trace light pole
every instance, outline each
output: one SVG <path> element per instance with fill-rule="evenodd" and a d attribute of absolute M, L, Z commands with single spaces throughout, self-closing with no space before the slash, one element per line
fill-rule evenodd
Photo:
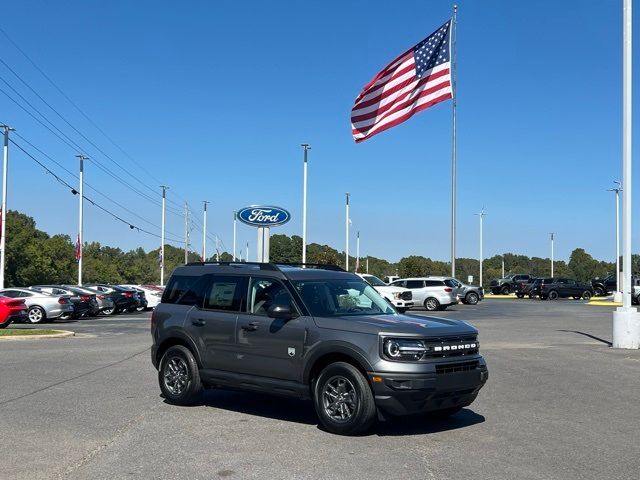
<path fill-rule="evenodd" d="M 233 211 L 233 260 L 235 263 L 236 259 L 236 245 L 237 225 L 237 211 Z M 240 251 L 240 256 L 242 256 L 241 253 Z"/>
<path fill-rule="evenodd" d="M 555 276 L 554 275 L 554 233 L 550 233 L 551 247 L 551 277 Z"/>
<path fill-rule="evenodd" d="M 483 219 L 486 214 L 483 207 L 479 214 L 475 214 L 479 216 L 479 227 L 480 225 L 479 238 L 479 286 L 482 287 L 483 283 Z"/>
<path fill-rule="evenodd" d="M 7 182 L 9 153 L 9 132 L 15 130 L 7 125 L 0 125 L 4 132 L 3 166 L 2 191 L 2 202 L 0 214 L 1 227 L 0 228 L 0 288 L 4 288 L 5 278 L 6 246 L 6 225 L 8 216 L 7 213 Z"/>
<path fill-rule="evenodd" d="M 203 203 L 203 240 L 202 261 L 206 263 L 206 249 L 207 229 L 207 205 L 211 202 L 204 200 Z"/>
<path fill-rule="evenodd" d="M 624 0 L 623 5 L 623 170 L 623 195 L 622 220 L 623 264 L 622 268 L 623 280 L 623 305 L 613 312 L 612 346 L 616 348 L 640 349 L 640 319 L 636 308 L 631 306 L 631 280 L 632 276 L 631 265 L 632 192 L 632 0 Z"/>
<path fill-rule="evenodd" d="M 163 185 L 161 186 L 162 192 L 162 203 L 161 226 L 161 237 L 160 260 L 160 285 L 164 287 L 164 275 L 165 253 L 165 218 L 166 196 L 166 190 L 170 187 Z"/>
<path fill-rule="evenodd" d="M 304 151 L 303 174 L 303 201 L 302 234 L 302 264 L 306 263 L 307 230 L 307 171 L 308 165 L 307 158 L 308 150 L 311 148 L 310 145 L 305 143 L 301 145 Z"/>
<path fill-rule="evenodd" d="M 505 270 L 504 253 L 502 256 L 502 278 L 506 277 L 505 276 Z"/>
<path fill-rule="evenodd" d="M 346 233 L 345 242 L 345 270 L 349 272 L 349 199 L 350 195 L 347 191 L 346 196 L 346 206 L 345 229 Z"/>
<path fill-rule="evenodd" d="M 77 254 L 78 260 L 78 285 L 82 287 L 83 251 L 82 253 L 83 241 L 83 202 L 84 198 L 83 194 L 84 178 L 84 160 L 89 158 L 81 154 L 80 154 L 75 156 L 79 159 L 80 164 L 79 175 L 79 222 Z"/>
<path fill-rule="evenodd" d="M 359 268 L 360 258 L 360 234 L 358 230 L 357 234 L 356 245 L 356 263 L 355 272 L 358 272 Z"/>
<path fill-rule="evenodd" d="M 620 257 L 619 248 L 619 192 L 622 191 L 621 182 L 615 180 L 616 187 L 606 190 L 608 191 L 615 192 L 615 213 L 616 217 L 615 222 L 616 234 L 615 232 L 616 244 L 616 268 L 615 272 L 616 278 L 616 290 L 614 293 L 614 302 L 622 302 L 622 297 L 620 281 L 620 272 L 619 257 Z"/>
<path fill-rule="evenodd" d="M 185 200 L 184 220 L 185 224 L 185 245 L 184 260 L 185 266 L 188 262 L 189 239 L 189 209 L 188 204 Z"/>

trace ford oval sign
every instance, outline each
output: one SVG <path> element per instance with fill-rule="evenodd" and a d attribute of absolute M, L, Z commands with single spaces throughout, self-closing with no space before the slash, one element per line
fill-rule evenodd
<path fill-rule="evenodd" d="M 248 225 L 258 227 L 269 227 L 281 225 L 287 223 L 290 219 L 290 214 L 288 211 L 278 207 L 270 206 L 252 206 L 241 209 L 237 214 L 240 221 Z"/>

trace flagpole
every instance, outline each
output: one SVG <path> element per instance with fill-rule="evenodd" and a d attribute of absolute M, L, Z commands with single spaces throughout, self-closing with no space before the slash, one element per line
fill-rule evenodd
<path fill-rule="evenodd" d="M 4 288 L 5 284 L 5 273 L 6 251 L 6 224 L 8 219 L 7 208 L 7 182 L 9 155 L 9 132 L 15 130 L 7 125 L 0 125 L 4 132 L 3 165 L 2 189 L 1 212 L 0 239 L 0 288 Z"/>
<path fill-rule="evenodd" d="M 349 199 L 350 195 L 347 191 L 346 196 L 346 206 L 345 229 L 345 270 L 349 272 Z"/>
<path fill-rule="evenodd" d="M 455 258 L 456 256 L 456 179 L 457 172 L 456 129 L 456 106 L 457 102 L 456 81 L 456 45 L 457 11 L 457 5 L 453 5 L 453 15 L 451 31 L 451 50 L 452 48 L 451 63 L 452 67 L 451 71 L 452 93 L 452 148 L 451 191 L 451 274 L 454 278 L 456 274 Z"/>
<path fill-rule="evenodd" d="M 77 254 L 78 258 L 78 285 L 82 287 L 83 259 L 83 254 L 82 250 L 83 242 L 83 208 L 84 168 L 84 160 L 89 158 L 81 154 L 75 156 L 79 159 L 80 164 L 79 177 L 79 222 Z"/>
<path fill-rule="evenodd" d="M 307 234 L 307 183 L 308 175 L 307 171 L 308 167 L 307 157 L 308 151 L 310 148 L 309 144 L 301 144 L 304 150 L 303 173 L 303 197 L 302 238 L 302 263 L 305 264 L 306 262 Z"/>

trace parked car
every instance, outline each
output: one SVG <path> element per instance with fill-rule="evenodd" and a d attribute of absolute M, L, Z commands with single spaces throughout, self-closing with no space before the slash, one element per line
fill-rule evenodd
<path fill-rule="evenodd" d="M 25 321 L 27 314 L 27 309 L 24 299 L 13 298 L 0 296 L 0 330 L 8 327 L 11 323 Z"/>
<path fill-rule="evenodd" d="M 534 277 L 530 277 L 527 281 L 522 281 L 517 284 L 515 291 L 516 296 L 521 299 L 528 295 L 529 298 L 533 298 L 532 292 L 532 288 L 535 282 L 538 278 Z"/>
<path fill-rule="evenodd" d="M 135 310 L 138 306 L 138 300 L 133 290 L 115 285 L 103 284 L 85 284 L 84 287 L 87 287 L 109 295 L 113 299 L 115 306 L 113 310 L 105 310 L 104 313 L 108 315 L 115 314 L 125 311 Z"/>
<path fill-rule="evenodd" d="M 200 262 L 175 268 L 160 303 L 151 316 L 151 361 L 157 370 L 160 389 L 167 403 L 181 405 L 193 404 L 204 387 L 241 389 L 311 399 L 322 426 L 332 433 L 354 435 L 365 432 L 380 418 L 431 412 L 439 416 L 453 415 L 474 401 L 489 376 L 486 363 L 480 354 L 477 329 L 461 321 L 399 314 L 361 277 L 334 267 L 286 267 L 268 263 L 204 264 Z"/>
<path fill-rule="evenodd" d="M 428 311 L 443 310 L 450 306 L 458 303 L 458 299 L 456 294 L 451 286 L 446 284 L 445 281 L 448 277 L 421 277 L 417 278 L 410 278 L 397 280 L 392 283 L 393 286 L 399 286 L 411 290 L 413 299 L 415 305 L 423 305 Z"/>
<path fill-rule="evenodd" d="M 150 308 L 149 301 L 149 297 L 153 297 L 155 295 L 159 295 L 155 297 L 154 307 L 159 302 L 161 295 L 156 292 L 151 291 L 144 288 L 138 285 L 120 285 L 121 287 L 130 289 L 137 293 L 138 305 L 136 308 L 137 311 L 144 311 Z"/>
<path fill-rule="evenodd" d="M 376 276 L 368 274 L 356 274 L 369 283 L 374 289 L 396 308 L 399 313 L 404 313 L 415 304 L 412 299 L 412 293 L 409 289 L 397 286 L 388 285 L 386 284 Z"/>
<path fill-rule="evenodd" d="M 559 298 L 567 298 L 571 297 L 575 299 L 580 299 L 589 300 L 593 295 L 593 288 L 590 284 L 584 283 L 579 283 L 574 279 L 560 277 L 556 278 L 544 279 L 540 285 L 539 298 L 543 300 L 555 300 Z"/>
<path fill-rule="evenodd" d="M 64 295 L 69 297 L 74 307 L 74 311 L 70 318 L 77 319 L 83 316 L 93 316 L 98 314 L 99 312 L 98 304 L 94 294 L 90 294 L 82 291 L 75 287 L 56 285 L 37 285 L 30 288 L 55 295 Z"/>
<path fill-rule="evenodd" d="M 73 304 L 68 295 L 54 295 L 37 290 L 18 288 L 9 288 L 0 290 L 0 296 L 23 299 L 27 309 L 27 314 L 26 321 L 30 323 L 36 324 L 54 320 L 58 318 L 66 318 L 71 317 L 74 312 Z"/>
<path fill-rule="evenodd" d="M 73 287 L 77 290 L 85 293 L 91 295 L 95 295 L 96 300 L 98 309 L 98 313 L 103 313 L 112 311 L 115 305 L 113 298 L 109 295 L 99 291 L 84 286 L 82 287 Z"/>
<path fill-rule="evenodd" d="M 445 283 L 454 289 L 454 292 L 459 300 L 464 304 L 475 305 L 484 298 L 484 292 L 483 287 L 464 284 L 460 281 L 454 278 L 449 277 L 444 279 Z M 432 279 L 444 278 L 442 277 L 428 277 Z"/>
<path fill-rule="evenodd" d="M 506 276 L 506 277 L 490 281 L 490 289 L 493 295 L 502 294 L 507 294 L 515 292 L 517 284 L 520 282 L 527 281 L 531 278 L 531 275 L 525 274 L 510 274 Z"/>
<path fill-rule="evenodd" d="M 396 275 L 392 275 L 388 276 L 385 276 L 383 280 L 385 284 L 390 284 L 395 281 L 399 279 L 400 279 L 400 277 Z"/>
<path fill-rule="evenodd" d="M 592 280 L 591 284 L 594 290 L 594 296 L 603 296 L 607 295 L 616 291 L 617 285 L 616 274 L 611 274 L 603 278 L 596 277 Z"/>

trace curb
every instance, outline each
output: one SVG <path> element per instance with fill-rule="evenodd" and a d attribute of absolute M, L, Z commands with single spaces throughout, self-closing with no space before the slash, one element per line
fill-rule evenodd
<path fill-rule="evenodd" d="M 29 340 L 36 340 L 54 338 L 65 338 L 75 336 L 75 333 L 71 331 L 59 330 L 54 330 L 59 333 L 47 335 L 27 335 L 5 336 L 0 336 L 0 341 L 10 341 L 14 340 L 18 341 Z"/>
<path fill-rule="evenodd" d="M 596 306 L 610 306 L 615 307 L 622 306 L 624 305 L 620 302 L 616 302 L 603 300 L 598 300 L 594 301 L 591 301 L 587 303 L 587 305 Z"/>
<path fill-rule="evenodd" d="M 505 295 L 501 295 L 485 294 L 484 299 L 505 299 L 503 300 L 512 299 L 517 299 L 517 296 L 514 294 Z"/>

